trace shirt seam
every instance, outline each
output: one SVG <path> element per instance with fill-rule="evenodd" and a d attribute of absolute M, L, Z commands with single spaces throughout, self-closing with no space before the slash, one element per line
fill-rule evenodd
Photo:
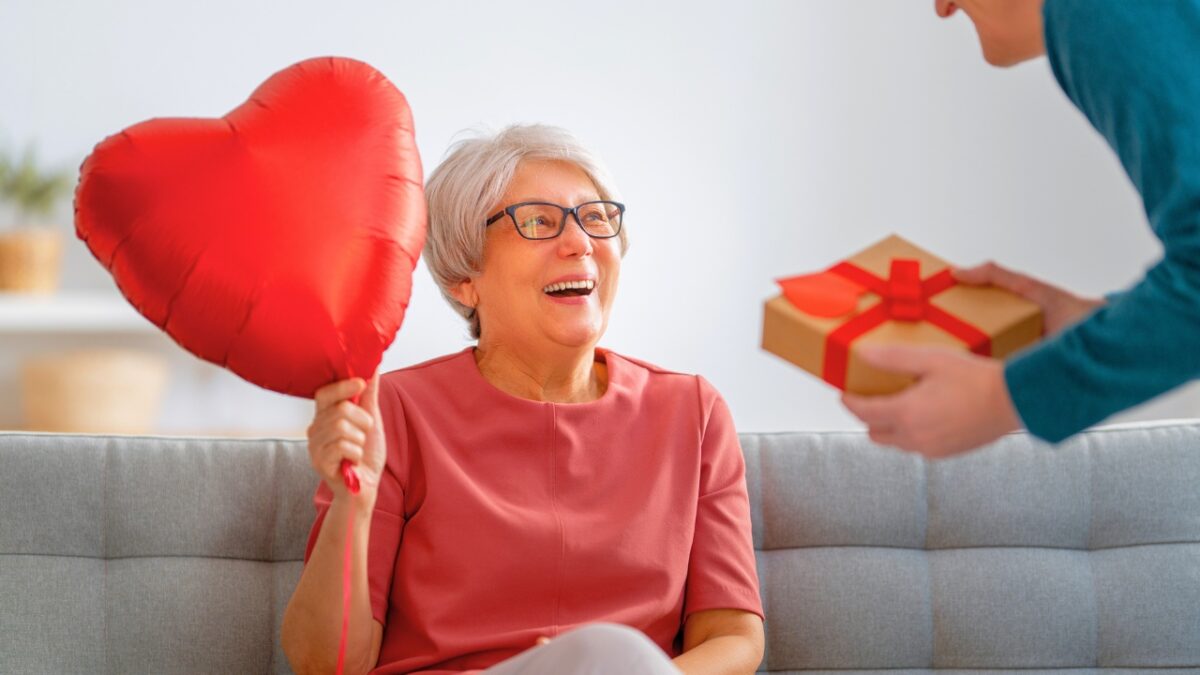
<path fill-rule="evenodd" d="M 419 363 L 392 370 L 385 373 L 383 375 L 421 370 L 439 365 L 470 353 L 474 347 L 468 347 L 456 352 L 447 354 Z"/>
<path fill-rule="evenodd" d="M 698 446 L 697 451 L 699 455 L 697 478 L 697 504 L 716 491 L 704 492 L 704 466 L 705 462 L 704 447 L 708 422 L 705 412 L 702 388 L 702 379 L 698 374 L 693 376 L 695 386 L 696 396 L 698 432 Z M 699 508 L 697 508 L 697 520 L 699 517 Z"/>
<path fill-rule="evenodd" d="M 760 590 L 752 587 L 739 584 L 707 583 L 703 582 L 692 587 L 698 592 L 704 592 L 708 591 L 713 592 L 740 594 L 752 597 L 760 597 Z"/>
<path fill-rule="evenodd" d="M 755 589 L 744 587 L 728 587 L 721 585 L 710 585 L 711 591 L 705 591 L 701 585 L 699 603 L 694 598 L 684 610 L 685 618 L 696 613 L 713 609 L 732 609 L 748 612 L 765 618 L 766 611 L 761 592 Z"/>
<path fill-rule="evenodd" d="M 403 450 L 402 463 L 405 473 L 403 477 L 396 476 L 399 485 L 404 496 L 401 505 L 402 517 L 407 518 L 408 514 L 407 504 L 409 493 L 409 482 L 411 478 L 413 463 L 413 453 L 407 442 L 407 434 L 408 426 L 407 422 L 408 414 L 396 385 L 389 380 L 381 378 L 380 383 L 390 390 L 395 404 L 400 411 L 405 421 L 403 441 L 404 447 L 400 449 Z M 388 420 L 381 420 L 384 424 L 384 447 L 385 471 L 390 448 L 387 442 L 388 431 L 387 424 Z M 397 439 L 401 438 L 399 429 L 393 428 L 390 433 L 396 434 Z"/>
<path fill-rule="evenodd" d="M 552 621 L 552 630 L 553 636 L 558 636 L 560 629 L 560 611 L 565 569 L 565 533 L 558 502 L 558 488 L 557 475 L 558 471 L 557 422 L 557 410 L 553 404 L 547 404 L 550 414 L 551 487 L 551 505 L 558 533 L 559 547 L 556 576 L 556 583 Z"/>

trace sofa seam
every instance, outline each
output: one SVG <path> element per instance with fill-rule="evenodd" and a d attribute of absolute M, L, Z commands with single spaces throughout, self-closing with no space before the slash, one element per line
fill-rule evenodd
<path fill-rule="evenodd" d="M 1094 649 L 1093 668 L 1099 669 L 1101 658 L 1100 630 L 1100 600 L 1095 572 L 1093 547 L 1095 520 L 1095 480 L 1096 474 L 1094 470 L 1095 448 L 1090 442 L 1090 438 L 1085 437 L 1080 440 L 1084 445 L 1088 478 L 1088 519 L 1085 556 L 1087 563 L 1089 579 L 1091 586 L 1094 614 L 1093 615 L 1093 641 Z"/>
<path fill-rule="evenodd" d="M 755 548 L 758 553 L 777 553 L 795 550 L 850 549 L 867 548 L 934 553 L 935 552 L 969 550 L 998 550 L 1021 549 L 1096 553 L 1116 550 L 1165 546 L 1200 546 L 1200 541 L 1186 540 L 1110 547 L 1092 550 L 1060 547 L 1014 545 L 972 546 L 926 549 L 896 546 L 864 544 L 844 544 L 812 545 L 768 548 Z M 106 557 L 71 554 L 20 552 L 11 551 L 1 554 L 7 556 L 44 557 L 51 558 L 103 559 L 115 561 L 122 560 L 187 558 L 196 559 L 270 563 L 303 562 L 303 558 L 289 558 L 276 560 L 231 556 L 177 554 L 133 555 Z"/>
<path fill-rule="evenodd" d="M 757 550 L 766 551 L 777 551 L 844 548 L 869 548 L 895 550 L 936 552 L 941 551 L 974 550 L 999 550 L 1020 549 L 1085 552 L 1092 553 L 1128 549 L 1162 546 L 1200 545 L 1200 540 L 1171 540 L 1173 541 L 1152 542 L 1093 548 L 1013 544 L 1004 545 L 953 546 L 941 548 L 921 548 L 880 544 L 814 544 L 766 548 Z"/>
<path fill-rule="evenodd" d="M 69 439 L 88 439 L 104 441 L 118 441 L 122 442 L 144 440 L 176 442 L 211 441 L 234 444 L 260 444 L 266 441 L 281 441 L 289 443 L 303 443 L 306 439 L 303 435 L 289 436 L 277 435 L 255 436 L 184 435 L 154 434 L 98 434 L 83 432 L 40 432 L 0 430 L 0 437 L 18 437 L 35 438 L 58 437 Z"/>
<path fill-rule="evenodd" d="M 821 667 L 819 672 L 835 672 L 858 673 L 928 671 L 932 673 L 943 670 L 957 672 L 1018 672 L 1075 671 L 1122 672 L 1140 672 L 1152 670 L 1196 672 L 1195 666 L 1187 665 L 1158 666 L 1154 665 L 1141 665 L 1139 666 L 1116 666 L 1091 669 L 1085 666 L 1055 666 L 1021 667 L 1006 666 L 1002 668 L 980 667 L 913 668 L 904 666 L 867 668 L 851 668 Z M 799 674 L 813 670 L 791 668 L 776 670 L 760 670 L 756 673 L 768 673 Z"/>
<path fill-rule="evenodd" d="M 25 436 L 29 437 L 48 436 L 89 437 L 87 438 L 126 440 L 139 439 L 179 441 L 205 440 L 238 443 L 253 443 L 265 441 L 283 441 L 293 443 L 304 442 L 305 438 L 301 435 L 292 436 L 276 435 L 237 437 L 201 435 L 140 434 L 136 435 L 50 432 L 33 432 L 18 430 L 0 430 L 0 436 Z M 1188 418 L 1173 418 L 1169 419 L 1138 422 L 1118 423 L 1089 428 L 1078 433 L 1077 436 L 1135 431 L 1157 431 L 1165 428 L 1186 427 L 1198 427 L 1200 423 Z M 750 434 L 762 436 L 801 435 L 840 435 L 867 436 L 863 431 L 855 429 L 814 429 L 810 430 L 765 431 L 739 431 L 738 434 Z M 1013 437 L 1024 436 L 1037 440 L 1033 435 L 1026 431 L 1007 432 L 1003 437 Z"/>
<path fill-rule="evenodd" d="M 924 519 L 923 545 L 922 550 L 926 552 L 924 556 L 926 570 L 929 587 L 928 597 L 929 607 L 929 668 L 933 670 L 937 662 L 936 645 L 937 622 L 936 617 L 935 586 L 933 575 L 932 556 L 928 554 L 929 550 L 932 494 L 931 495 L 929 475 L 932 465 L 926 461 L 921 461 L 922 471 L 921 476 L 925 510 Z"/>
<path fill-rule="evenodd" d="M 280 455 L 277 443 L 271 443 L 270 477 L 271 527 L 269 531 L 267 549 L 269 576 L 268 601 L 270 621 L 270 639 L 271 647 L 267 655 L 267 665 L 266 672 L 273 672 L 276 638 L 277 632 L 281 631 L 281 626 L 277 625 L 277 619 L 275 611 L 276 604 L 277 568 L 274 563 L 275 553 L 275 545 L 279 523 L 279 514 L 280 508 L 278 492 L 278 459 Z"/>
<path fill-rule="evenodd" d="M 0 555 L 18 557 L 60 558 L 91 560 L 122 561 L 131 560 L 170 559 L 223 560 L 235 562 L 265 563 L 269 564 L 297 562 L 303 562 L 303 558 L 291 558 L 277 560 L 230 556 L 175 554 L 131 555 L 110 557 L 70 554 L 48 553 L 6 552 Z"/>
<path fill-rule="evenodd" d="M 109 492 L 108 487 L 109 475 L 109 467 L 112 445 L 106 442 L 102 463 L 102 489 L 101 550 L 104 557 L 102 576 L 102 635 L 104 655 L 104 673 L 111 672 L 109 663 L 110 659 L 109 622 L 108 616 L 110 603 L 109 594 L 109 550 L 108 546 L 109 538 L 108 534 L 109 524 Z"/>
<path fill-rule="evenodd" d="M 756 521 L 759 528 L 760 541 L 766 542 L 767 538 L 764 515 L 766 507 L 763 461 L 764 456 L 761 439 L 753 438 L 753 444 L 758 498 L 757 508 L 751 500 L 751 536 L 753 540 L 753 531 Z M 769 667 L 771 660 L 771 628 L 767 622 L 768 609 L 771 604 L 768 594 L 770 573 L 770 565 L 766 557 L 762 557 L 762 565 L 758 565 L 759 555 L 755 550 L 756 572 L 761 568 L 761 572 L 758 576 L 759 596 L 760 604 L 763 614 L 763 652 L 760 666 Z M 748 455 L 747 448 L 738 438 L 744 455 Z M 749 476 L 745 476 L 749 490 Z M 756 510 L 758 521 L 754 520 Z"/>
<path fill-rule="evenodd" d="M 1154 431 L 1182 427 L 1200 427 L 1200 422 L 1193 418 L 1169 418 L 1165 419 L 1115 423 L 1089 427 L 1077 433 L 1073 438 L 1091 435 L 1140 431 Z M 812 435 L 825 436 L 836 435 L 867 436 L 866 432 L 860 429 L 806 429 L 796 430 L 756 431 L 751 430 L 739 431 L 739 433 L 763 436 Z M 1056 444 L 1048 443 L 1024 429 L 1004 433 L 1000 438 L 1017 437 L 1027 437 L 1040 445 L 1051 447 L 1063 445 L 1066 441 Z"/>

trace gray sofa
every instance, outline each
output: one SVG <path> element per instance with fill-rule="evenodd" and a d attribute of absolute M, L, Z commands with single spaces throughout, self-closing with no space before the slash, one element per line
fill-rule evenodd
<path fill-rule="evenodd" d="M 861 433 L 743 434 L 769 639 L 762 670 L 863 672 L 1128 670 L 1200 672 L 1200 421 L 1095 430 L 1053 449 L 1018 433 L 972 456 L 934 463 L 871 445 Z M 300 572 L 314 485 L 302 441 L 67 436 L 0 432 L 0 673 L 243 673 L 288 672 L 277 638 L 281 613 Z"/>

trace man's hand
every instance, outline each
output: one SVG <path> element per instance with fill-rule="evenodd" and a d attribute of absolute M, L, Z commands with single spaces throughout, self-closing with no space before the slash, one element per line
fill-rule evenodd
<path fill-rule="evenodd" d="M 842 401 L 849 410 L 867 425 L 871 439 L 877 443 L 919 453 L 930 458 L 947 457 L 977 448 L 1023 426 L 1007 392 L 1002 361 L 944 348 L 896 346 L 864 347 L 857 354 L 870 365 L 885 370 L 914 375 L 918 380 L 908 388 L 896 394 L 877 396 L 843 395 Z"/>
<path fill-rule="evenodd" d="M 1105 300 L 1084 298 L 1032 277 L 1007 269 L 991 261 L 971 268 L 955 269 L 953 273 L 957 280 L 967 285 L 993 285 L 1007 290 L 1035 303 L 1042 309 L 1046 334 L 1052 335 L 1076 323 L 1098 308 L 1105 304 Z"/>

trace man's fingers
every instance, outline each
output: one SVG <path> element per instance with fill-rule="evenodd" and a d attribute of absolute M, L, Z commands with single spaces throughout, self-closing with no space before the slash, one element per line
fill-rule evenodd
<path fill-rule="evenodd" d="M 868 435 L 871 441 L 878 445 L 894 447 L 899 447 L 898 435 L 894 431 L 883 429 L 875 429 L 873 428 L 868 430 Z"/>
<path fill-rule="evenodd" d="M 1046 300 L 1046 285 L 1033 277 L 1012 271 L 993 262 L 989 262 L 970 268 L 954 268 L 953 274 L 957 280 L 970 285 L 993 285 L 1017 294 L 1040 305 L 1044 304 Z"/>
<path fill-rule="evenodd" d="M 903 431 L 900 427 L 902 401 L 898 399 L 898 395 L 885 397 L 877 396 L 872 397 L 844 394 L 842 398 L 843 404 L 868 427 L 868 436 L 875 443 L 882 446 L 901 447 L 901 438 Z"/>
<path fill-rule="evenodd" d="M 989 268 L 995 267 L 994 263 L 989 262 L 971 267 L 955 267 L 951 268 L 952 274 L 957 281 L 971 285 L 986 285 L 992 283 L 990 276 Z"/>
<path fill-rule="evenodd" d="M 842 401 L 846 408 L 871 429 L 894 429 L 896 419 L 899 415 L 899 403 L 894 396 L 863 396 L 847 393 L 842 395 Z"/>
<path fill-rule="evenodd" d="M 989 261 L 980 265 L 968 268 L 954 268 L 952 273 L 957 280 L 970 285 L 995 285 L 1016 292 L 1016 288 L 1022 286 L 1023 282 L 1028 281 L 1028 277 L 1012 271 L 993 262 Z"/>
<path fill-rule="evenodd" d="M 964 283 L 972 285 L 995 285 L 1010 290 L 1014 290 L 1013 286 L 1018 285 L 1023 276 L 997 264 L 991 260 L 982 264 L 968 268 L 954 268 L 952 272 L 955 278 Z"/>
<path fill-rule="evenodd" d="M 896 345 L 883 345 L 873 346 L 865 345 L 854 352 L 867 364 L 881 370 L 917 376 L 922 376 L 931 370 L 946 357 L 945 350 L 931 347 L 916 347 Z"/>

